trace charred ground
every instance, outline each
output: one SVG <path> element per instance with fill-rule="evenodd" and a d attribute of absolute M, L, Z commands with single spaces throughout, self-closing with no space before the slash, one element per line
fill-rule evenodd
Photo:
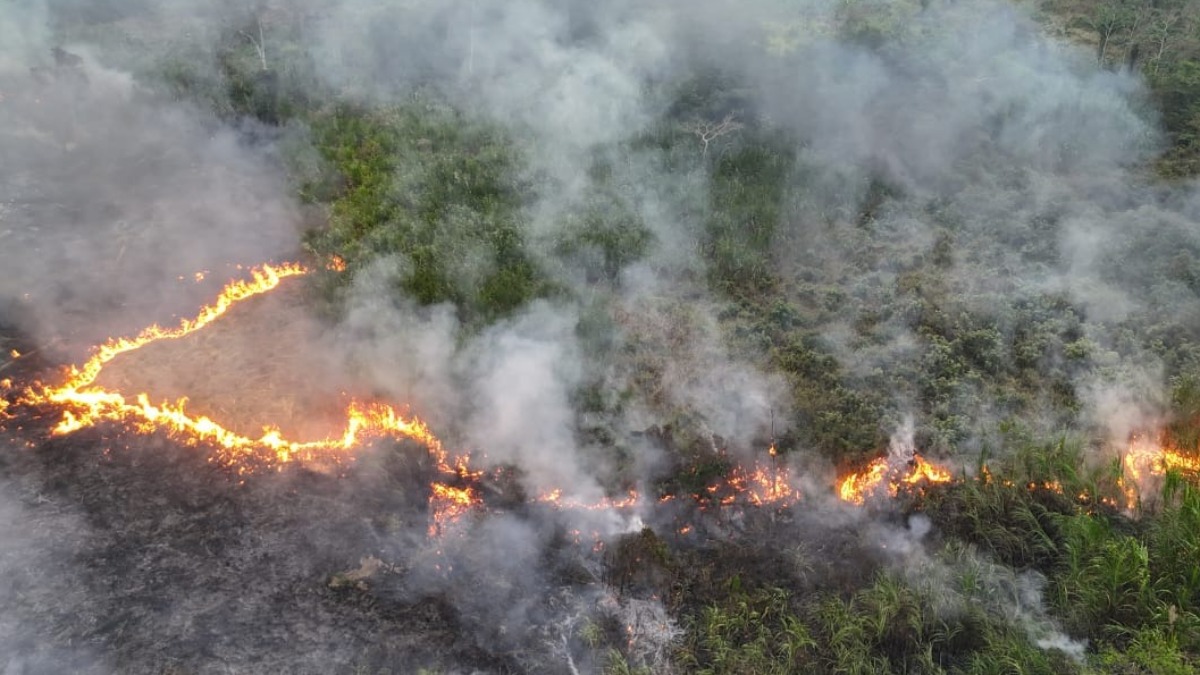
<path fill-rule="evenodd" d="M 691 3 L 477 2 L 394 3 L 36 3 L 0 18 L 0 341 L 0 428 L 0 657 L 13 673 L 395 672 L 810 673 L 1193 673 L 1200 653 L 1200 496 L 1194 471 L 1166 470 L 1136 481 L 1123 464 L 1136 437 L 1193 458 L 1200 442 L 1200 200 L 1195 185 L 1196 11 L 1185 3 L 1052 2 L 1038 15 L 998 2 Z M 178 365 L 186 391 L 201 385 L 213 414 L 261 405 L 267 418 L 351 382 L 370 396 L 415 407 L 452 449 L 487 454 L 477 509 L 431 535 L 431 453 L 415 442 L 378 441 L 341 464 L 228 466 L 210 461 L 214 449 L 108 423 L 54 437 L 61 410 L 19 404 L 22 386 L 56 376 L 102 339 L 189 314 L 211 294 L 191 276 L 207 270 L 220 285 L 241 266 L 300 257 L 314 270 L 297 303 L 321 318 L 299 330 L 237 324 L 245 343 L 219 377 L 212 344 L 135 363 L 113 385 L 154 387 Z M 836 499 L 837 480 L 895 447 L 951 467 L 952 477 L 851 506 Z M 781 509 L 720 503 L 738 470 L 785 467 L 802 499 Z M 551 487 L 617 502 L 637 490 L 642 507 L 574 511 L 536 500 Z M 333 357 L 280 359 L 287 376 L 236 389 L 288 339 Z M 1089 41 L 1098 54 L 1053 39 L 1055 33 Z"/>

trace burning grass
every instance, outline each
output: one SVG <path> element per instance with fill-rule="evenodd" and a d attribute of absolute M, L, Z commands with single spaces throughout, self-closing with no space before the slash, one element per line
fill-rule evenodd
<path fill-rule="evenodd" d="M 150 326 L 132 338 L 114 338 L 97 347 L 86 363 L 66 369 L 62 385 L 34 383 L 16 398 L 19 405 L 52 406 L 62 412 L 53 434 L 66 435 L 102 422 L 116 422 L 143 433 L 161 431 L 187 445 L 215 447 L 213 459 L 242 473 L 263 463 L 278 465 L 294 461 L 343 463 L 353 461 L 358 450 L 373 439 L 391 437 L 412 439 L 426 446 L 436 472 L 428 487 L 429 537 L 438 536 L 463 515 L 485 507 L 483 481 L 486 471 L 472 465 L 470 453 L 452 454 L 420 419 L 408 417 L 388 403 L 351 399 L 322 351 L 313 352 L 315 326 L 298 309 L 298 290 L 279 291 L 289 279 L 309 272 L 298 263 L 250 269 L 249 278 L 230 282 L 210 305 L 173 327 Z M 571 511 L 643 512 L 685 496 L 701 509 L 736 507 L 786 509 L 801 500 L 789 468 L 771 447 L 766 457 L 747 466 L 730 463 L 722 473 L 689 490 L 646 496 L 631 485 L 624 493 L 585 500 L 556 488 L 533 496 L 529 502 Z M 843 501 L 857 505 L 905 494 L 923 494 L 926 487 L 953 482 L 952 472 L 917 455 L 909 438 L 893 444 L 892 452 L 840 480 L 836 491 Z M 1196 472 L 1200 460 L 1136 437 L 1122 460 L 1123 473 L 1118 482 L 1130 511 L 1168 469 Z M 1029 489 L 1063 493 L 1062 484 L 1056 479 L 1030 482 Z M 217 322 L 231 313 L 240 320 Z M 0 414 L 14 405 L 6 398 Z M 327 388 L 313 387 L 313 381 L 327 383 Z M 1078 499 L 1091 499 L 1085 489 Z M 687 522 L 678 531 L 691 532 Z"/>
<path fill-rule="evenodd" d="M 109 362 L 95 380 L 97 386 L 110 391 L 146 393 L 152 402 L 187 400 L 188 413 L 220 421 L 230 431 L 247 437 L 262 433 L 265 427 L 277 429 L 287 438 L 320 439 L 337 432 L 344 422 L 345 394 L 349 387 L 326 350 L 321 349 L 317 326 L 304 309 L 304 295 L 299 285 L 285 281 L 274 293 L 245 300 L 229 312 L 228 318 L 178 340 L 161 340 L 146 344 L 133 354 Z"/>
<path fill-rule="evenodd" d="M 62 437 L 103 423 L 117 423 L 142 433 L 161 432 L 189 446 L 213 447 L 213 460 L 240 473 L 296 461 L 340 464 L 354 460 L 356 451 L 375 438 L 392 437 L 412 439 L 427 447 L 437 475 L 429 485 L 429 536 L 437 536 L 468 512 L 484 507 L 482 482 L 485 472 L 472 466 L 469 453 L 450 454 L 422 420 L 407 417 L 388 403 L 349 399 L 330 362 L 315 358 L 310 348 L 313 326 L 297 308 L 297 291 L 279 291 L 289 279 L 309 272 L 297 263 L 251 269 L 248 279 L 230 281 L 213 302 L 174 327 L 149 326 L 133 337 L 111 339 L 95 348 L 87 362 L 66 369 L 62 384 L 33 383 L 16 398 L 19 405 L 52 407 L 61 415 L 51 434 Z M 780 463 L 772 446 L 769 461 L 746 469 L 738 466 L 691 497 L 700 504 L 788 507 L 800 499 L 786 466 Z M 562 510 L 619 511 L 646 510 L 656 501 L 630 488 L 625 495 L 584 500 L 556 489 L 534 496 L 532 501 Z M 237 321 L 217 322 L 228 314 L 240 317 Z M 324 389 L 312 386 L 313 380 L 331 384 Z M 661 496 L 663 503 L 679 495 Z"/>

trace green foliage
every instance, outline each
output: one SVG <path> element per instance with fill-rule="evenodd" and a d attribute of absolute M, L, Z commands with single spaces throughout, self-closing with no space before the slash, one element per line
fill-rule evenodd
<path fill-rule="evenodd" d="M 714 285 L 732 296 L 761 292 L 769 288 L 773 279 L 772 247 L 784 204 L 784 190 L 793 162 L 791 155 L 763 141 L 747 143 L 717 158 L 711 175 L 710 206 L 704 251 L 711 264 L 711 273 Z"/>
<path fill-rule="evenodd" d="M 1152 609 L 1156 624 L 1166 618 L 1165 635 L 1180 639 L 1180 644 L 1193 653 L 1200 649 L 1200 490 L 1182 481 L 1178 474 L 1170 474 L 1164 486 L 1164 500 L 1167 506 L 1151 520 L 1146 537 L 1153 596 L 1155 603 Z"/>
<path fill-rule="evenodd" d="M 308 52 L 298 42 L 295 27 L 281 23 L 259 33 L 260 24 L 253 20 L 234 20 L 221 31 L 217 43 L 210 50 L 186 43 L 174 46 L 166 58 L 147 76 L 164 86 L 165 90 L 177 98 L 200 102 L 223 117 L 234 120 L 248 117 L 269 125 L 281 126 L 293 120 L 302 119 L 318 105 L 318 101 L 330 93 L 320 84 Z"/>
<path fill-rule="evenodd" d="M 952 571 L 951 578 L 929 577 L 927 582 L 908 582 L 898 575 L 881 572 L 869 577 L 847 595 L 823 589 L 792 592 L 772 584 L 747 589 L 739 574 L 721 587 L 723 592 L 689 614 L 687 636 L 678 649 L 677 663 L 691 673 L 1035 673 L 1061 675 L 1080 672 L 1080 666 L 1060 651 L 1043 649 L 1033 642 L 1026 619 L 1015 618 L 1007 600 L 995 598 L 1004 585 L 972 549 L 951 546 L 942 564 Z"/>
<path fill-rule="evenodd" d="M 931 492 L 923 507 L 946 532 L 979 546 L 1000 561 L 1017 568 L 1047 569 L 1058 560 L 1058 527 L 1052 511 L 1034 498 L 1024 485 L 1006 485 L 1002 482 L 992 481 L 969 481 Z"/>
<path fill-rule="evenodd" d="M 328 168 L 304 186 L 302 192 L 311 199 L 330 202 L 330 226 L 309 236 L 307 244 L 318 256 L 343 258 L 349 271 L 361 270 L 380 258 L 399 257 L 402 261 L 397 288 L 423 304 L 453 302 L 467 322 L 486 323 L 508 314 L 533 298 L 549 294 L 553 290 L 527 250 L 520 220 L 525 187 L 515 181 L 520 169 L 514 148 L 498 129 L 479 124 L 433 102 L 419 99 L 404 105 L 371 110 L 342 106 L 315 114 L 310 121 L 314 142 Z"/>
<path fill-rule="evenodd" d="M 579 270 L 588 282 L 616 284 L 623 269 L 646 254 L 654 242 L 653 235 L 641 221 L 635 210 L 622 197 L 609 178 L 600 176 L 581 206 L 569 213 L 561 229 L 556 232 L 555 253 L 565 266 Z"/>
<path fill-rule="evenodd" d="M 648 666 L 644 666 L 636 667 L 629 664 L 627 659 L 618 651 L 614 649 L 608 651 L 607 665 L 604 670 L 605 675 L 653 675 L 652 669 Z"/>
<path fill-rule="evenodd" d="M 720 606 L 712 605 L 703 609 L 688 634 L 689 643 L 681 650 L 681 663 L 694 672 L 705 675 L 733 675 L 743 673 L 760 673 L 767 675 L 803 672 L 817 644 L 810 635 L 807 628 L 792 611 L 790 597 L 784 590 L 764 589 L 751 593 L 734 592 Z"/>
<path fill-rule="evenodd" d="M 1134 537 L 1114 532 L 1110 523 L 1103 519 L 1080 515 L 1064 519 L 1063 568 L 1054 578 L 1054 596 L 1056 605 L 1063 614 L 1068 628 L 1081 633 L 1094 626 L 1135 626 L 1143 620 L 1149 598 L 1150 582 L 1148 551 L 1145 545 Z"/>
<path fill-rule="evenodd" d="M 649 528 L 643 528 L 639 533 L 628 535 L 620 539 L 606 554 L 607 579 L 610 584 L 623 592 L 664 594 L 673 574 L 676 563 L 666 543 Z"/>
<path fill-rule="evenodd" d="M 1121 649 L 1110 647 L 1105 649 L 1098 659 L 1098 664 L 1102 672 L 1117 675 L 1194 675 L 1200 666 L 1194 659 L 1190 659 L 1181 652 L 1176 641 L 1170 638 L 1158 629 L 1146 629 L 1139 632 Z"/>
<path fill-rule="evenodd" d="M 1191 236 L 1152 228 L 1123 235 L 1163 265 L 1101 265 L 1115 286 L 1145 289 L 1144 312 L 1113 328 L 1110 344 L 1095 342 L 1083 310 L 1062 293 L 1013 288 L 959 288 L 964 278 L 997 276 L 993 263 L 974 254 L 997 247 L 1027 263 L 1057 265 L 1061 230 L 1054 214 L 1039 214 L 996 233 L 971 231 L 946 203 L 909 194 L 868 172 L 846 179 L 846 198 L 821 203 L 805 167 L 803 141 L 748 113 L 750 95 L 731 74 L 709 67 L 672 85 L 663 117 L 624 144 L 596 148 L 590 174 L 543 240 L 533 241 L 526 207 L 538 197 L 524 158 L 537 150 L 507 129 L 454 109 L 434 95 L 417 95 L 389 105 L 352 105 L 316 84 L 311 63 L 283 28 L 271 32 L 265 59 L 261 34 L 249 25 L 229 27 L 212 55 L 180 51 L 157 74 L 168 93 L 206 105 L 221 116 L 308 130 L 311 147 L 294 148 L 289 165 L 302 199 L 328 215 L 328 226 L 309 232 L 305 245 L 320 260 L 342 259 L 348 272 L 318 278 L 334 305 L 355 273 L 384 270 L 394 293 L 424 304 L 451 303 L 471 328 L 515 313 L 532 300 L 565 292 L 550 279 L 577 278 L 606 298 L 619 295 L 622 271 L 659 247 L 620 163 L 645 152 L 662 172 L 704 185 L 673 214 L 690 226 L 720 309 L 720 330 L 734 353 L 786 377 L 795 414 L 779 446 L 814 448 L 834 464 L 859 463 L 878 454 L 897 416 L 917 412 L 922 450 L 966 454 L 966 440 L 996 440 L 997 461 L 979 461 L 976 478 L 910 495 L 903 507 L 927 514 L 946 543 L 941 560 L 951 571 L 941 589 L 871 567 L 860 577 L 830 587 L 808 586 L 765 541 L 742 540 L 697 552 L 680 549 L 648 528 L 620 539 L 605 554 L 606 581 L 622 593 L 660 597 L 685 619 L 687 634 L 675 656 L 690 673 L 1072 673 L 1079 665 L 1035 644 L 1023 619 L 996 610 L 990 565 L 1046 575 L 1048 603 L 1069 634 L 1090 640 L 1093 665 L 1108 673 L 1194 673 L 1200 642 L 1200 492 L 1179 475 L 1167 475 L 1159 508 L 1133 521 L 1120 513 L 1119 465 L 1084 468 L 1085 444 L 1010 438 L 994 422 L 1036 415 L 1049 427 L 1077 425 L 1080 406 L 1075 384 L 1145 348 L 1163 360 L 1173 381 L 1170 439 L 1184 448 L 1200 447 L 1200 391 L 1195 328 L 1153 320 L 1171 310 L 1155 289 L 1200 291 L 1200 252 L 1186 246 Z M 662 415 L 661 437 L 678 471 L 659 485 L 673 493 L 698 494 L 731 469 L 728 457 L 715 456 L 695 411 L 671 409 L 662 388 L 666 366 L 701 328 L 689 299 L 652 305 L 662 332 L 638 334 L 601 299 L 584 309 L 578 336 L 604 368 L 620 358 L 631 374 L 626 388 L 613 392 L 599 375 L 578 390 L 573 402 L 581 417 L 614 419 L 632 397 Z M 1111 67 L 1129 63 L 1145 71 L 1172 143 L 1159 168 L 1172 177 L 1200 172 L 1200 70 L 1194 17 L 1177 4 L 1103 0 L 1059 5 L 1096 44 L 1098 60 Z M 917 3 L 847 0 L 838 4 L 834 28 L 813 29 L 875 49 L 906 38 Z M 613 428 L 595 421 L 576 430 L 621 472 L 633 467 Z M 926 222 L 928 238 L 889 231 L 889 212 L 902 204 Z M 737 119 L 737 128 L 704 145 L 695 125 Z M 612 645 L 601 627 L 589 623 L 578 636 L 589 650 Z M 783 25 L 771 48 L 789 52 L 802 37 Z M 606 673 L 644 673 L 612 650 Z M 903 351 L 885 352 L 911 336 Z"/>
<path fill-rule="evenodd" d="M 1181 448 L 1200 448 L 1200 375 L 1193 371 L 1179 375 L 1174 381 L 1171 392 L 1172 413 L 1174 418 L 1168 428 L 1168 441 Z"/>
<path fill-rule="evenodd" d="M 1126 68 L 1139 70 L 1149 83 L 1151 97 L 1167 131 L 1169 146 L 1158 162 L 1159 173 L 1172 178 L 1192 176 L 1200 171 L 1200 29 L 1200 16 L 1191 4 L 1182 0 L 1163 0 L 1155 2 L 1139 2 L 1135 0 L 1053 0 L 1046 4 L 1049 13 L 1066 22 L 1095 46 L 1097 62 L 1113 69 Z"/>
<path fill-rule="evenodd" d="M 829 456 L 854 462 L 873 456 L 884 441 L 884 436 L 878 425 L 880 405 L 870 394 L 846 386 L 838 361 L 815 341 L 791 337 L 773 350 L 772 361 L 791 377 L 793 383 L 792 394 L 801 413 L 798 423 L 806 442 L 826 452 Z"/>
<path fill-rule="evenodd" d="M 837 6 L 837 21 L 839 34 L 845 39 L 871 47 L 879 47 L 889 40 L 911 28 L 910 19 L 923 6 L 913 2 L 880 2 L 876 0 L 841 0 Z"/>

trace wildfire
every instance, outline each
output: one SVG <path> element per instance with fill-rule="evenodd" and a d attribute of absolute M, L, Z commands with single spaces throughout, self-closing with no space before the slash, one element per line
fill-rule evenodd
<path fill-rule="evenodd" d="M 871 462 L 864 471 L 851 474 L 842 480 L 838 490 L 840 498 L 844 501 L 858 505 L 864 504 L 868 498 L 880 494 L 885 490 L 888 496 L 896 497 L 903 486 L 918 486 L 924 484 L 948 483 L 954 479 L 948 469 L 931 464 L 917 454 L 913 454 L 910 460 L 898 460 L 889 456 L 881 457 Z"/>
<path fill-rule="evenodd" d="M 734 504 L 738 498 L 742 498 L 750 504 L 761 507 L 769 505 L 784 507 L 798 503 L 801 494 L 791 486 L 790 474 L 785 467 L 767 466 L 756 463 L 752 469 L 748 470 L 736 466 L 725 481 L 730 494 L 720 500 L 721 505 Z M 775 457 L 773 446 L 770 451 L 770 456 Z"/>
<path fill-rule="evenodd" d="M 594 502 L 584 501 L 577 498 L 563 498 L 563 489 L 555 489 L 535 497 L 535 502 L 549 504 L 561 509 L 606 510 L 618 510 L 627 509 L 637 506 L 640 502 L 640 496 L 636 490 L 629 490 L 624 498 L 616 498 L 604 497 Z"/>
<path fill-rule="evenodd" d="M 153 404 L 147 392 L 129 396 L 94 385 L 104 367 L 115 358 L 157 341 L 179 339 L 203 329 L 240 302 L 275 289 L 285 279 L 306 274 L 307 270 L 299 264 L 274 265 L 267 265 L 251 270 L 249 280 L 238 280 L 227 285 L 212 304 L 202 308 L 195 318 L 182 320 L 174 329 L 151 325 L 134 337 L 112 339 L 96 348 L 84 365 L 68 367 L 65 383 L 57 386 L 36 384 L 25 391 L 20 402 L 28 405 L 53 404 L 63 408 L 62 418 L 51 432 L 56 435 L 68 434 L 104 421 L 126 422 L 142 433 L 164 431 L 188 445 L 211 445 L 218 449 L 217 460 L 245 471 L 238 461 L 247 456 L 265 456 L 278 462 L 285 462 L 323 457 L 337 459 L 369 438 L 387 436 L 409 437 L 428 446 L 437 459 L 440 469 L 452 474 L 459 474 L 459 468 L 450 466 L 438 440 L 419 419 L 405 419 L 397 410 L 385 404 L 352 402 L 346 410 L 346 424 L 342 435 L 315 441 L 297 441 L 284 438 L 278 429 L 267 427 L 259 438 L 253 438 L 236 433 L 207 417 L 188 414 L 186 400 Z"/>
<path fill-rule="evenodd" d="M 243 435 L 209 417 L 189 413 L 186 399 L 155 404 L 148 393 L 127 394 L 96 384 L 104 367 L 115 359 L 157 341 L 181 339 L 210 325 L 240 302 L 274 290 L 287 279 L 307 274 L 309 270 L 297 263 L 250 268 L 249 279 L 233 281 L 222 290 L 212 304 L 202 307 L 196 316 L 171 327 L 151 325 L 133 337 L 111 339 L 95 348 L 85 363 L 67 368 L 62 385 L 36 383 L 22 391 L 15 399 L 0 399 L 0 417 L 18 405 L 54 405 L 62 414 L 51 434 L 64 435 L 107 421 L 120 422 L 141 433 L 165 433 L 187 445 L 213 448 L 212 460 L 241 472 L 249 471 L 257 459 L 269 464 L 319 460 L 353 461 L 353 451 L 376 438 L 407 438 L 425 445 L 433 461 L 437 476 L 429 483 L 430 536 L 438 536 L 467 513 L 483 506 L 482 470 L 472 469 L 469 454 L 449 454 L 424 422 L 384 403 L 352 401 L 346 406 L 343 431 L 319 440 L 287 439 L 278 427 L 265 427 L 259 437 Z M 534 502 L 565 510 L 613 511 L 648 507 L 689 496 L 703 509 L 712 506 L 790 507 L 802 498 L 773 444 L 759 462 L 735 466 L 724 476 L 692 495 L 669 494 L 647 499 L 636 490 L 592 500 L 566 496 L 561 488 L 536 495 Z M 908 440 L 900 452 L 893 452 L 840 481 L 838 488 L 842 500 L 861 505 L 874 494 L 895 496 L 906 487 L 951 482 L 951 473 L 914 453 Z M 1131 482 L 1138 483 L 1142 475 L 1177 468 L 1200 471 L 1200 460 L 1160 449 L 1153 459 L 1137 445 L 1124 459 Z M 342 272 L 346 262 L 334 256 L 325 267 Z M 1030 485 L 1030 489 L 1063 489 L 1056 484 Z M 683 535 L 693 530 L 689 523 L 677 530 Z M 193 278 L 201 282 L 206 274 L 200 271 Z"/>
<path fill-rule="evenodd" d="M 242 301 L 274 290 L 286 279 L 309 273 L 305 267 L 291 263 L 250 269 L 250 279 L 234 281 L 224 288 L 213 303 L 203 307 L 194 318 L 184 319 L 176 327 L 149 326 L 133 337 L 114 338 L 96 347 L 85 363 L 67 368 L 62 385 L 33 384 L 21 393 L 16 404 L 33 406 L 52 405 L 62 410 L 61 417 L 50 433 L 63 436 L 108 420 L 123 423 L 141 433 L 163 432 L 189 446 L 205 446 L 215 449 L 213 460 L 242 472 L 249 471 L 255 459 L 277 464 L 299 461 L 353 459 L 352 451 L 372 439 L 403 436 L 426 446 L 440 477 L 431 483 L 428 501 L 430 513 L 429 535 L 439 535 L 467 512 L 484 504 L 479 484 L 484 472 L 470 468 L 470 455 L 450 455 L 422 420 L 406 417 L 388 404 L 352 401 L 345 410 L 345 427 L 340 434 L 311 442 L 286 438 L 277 427 L 266 427 L 258 438 L 240 434 L 207 416 L 190 414 L 185 398 L 174 402 L 153 403 L 148 393 L 126 394 L 95 384 L 105 366 L 118 357 L 158 341 L 181 339 L 206 327 Z M 722 506 L 742 501 L 757 506 L 794 504 L 799 498 L 785 469 L 776 465 L 775 448 L 770 448 L 772 466 L 755 465 L 752 469 L 735 468 L 720 484 L 709 487 Z M 633 489 L 622 496 L 589 501 L 563 496 L 563 490 L 552 490 L 536 497 L 535 501 L 563 509 L 622 510 L 640 506 L 643 497 Z M 345 269 L 344 260 L 333 258 L 328 267 L 338 271 Z M 0 398 L 0 413 L 12 405 Z M 203 272 L 193 278 L 203 280 Z"/>
<path fill-rule="evenodd" d="M 689 496 L 702 507 L 714 503 L 724 507 L 743 504 L 759 507 L 786 508 L 798 502 L 802 495 L 793 487 L 790 473 L 786 466 L 776 465 L 773 460 L 769 467 L 757 462 L 750 470 L 740 466 L 734 466 L 727 475 L 706 487 L 699 493 Z M 538 495 L 534 501 L 563 509 L 604 510 L 621 510 L 634 508 L 649 503 L 635 490 L 630 490 L 621 498 L 606 497 L 593 501 L 589 501 L 563 496 L 563 490 L 555 489 Z M 674 501 L 681 495 L 675 494 L 665 494 L 657 498 L 657 504 L 666 504 Z M 773 447 L 768 453 L 774 458 L 775 454 Z"/>
<path fill-rule="evenodd" d="M 1141 495 L 1152 493 L 1162 477 L 1170 470 L 1200 475 L 1200 456 L 1183 454 L 1178 448 L 1172 447 L 1160 440 L 1153 440 L 1141 435 L 1136 435 L 1131 438 L 1121 461 L 1122 475 L 1117 482 L 1125 496 L 1126 508 L 1131 512 L 1140 504 Z"/>
<path fill-rule="evenodd" d="M 213 304 L 203 307 L 195 318 L 183 320 L 176 328 L 166 329 L 155 324 L 146 328 L 134 338 L 119 338 L 110 340 L 96 348 L 90 359 L 81 367 L 70 367 L 68 380 L 59 387 L 45 389 L 45 401 L 69 404 L 71 395 L 92 384 L 99 375 L 104 366 L 118 356 L 160 340 L 182 338 L 203 328 L 219 318 L 238 302 L 273 290 L 286 278 L 306 274 L 307 270 L 299 264 L 290 263 L 277 266 L 265 265 L 251 271 L 252 279 L 235 281 L 226 286 Z"/>
<path fill-rule="evenodd" d="M 431 521 L 428 530 L 429 537 L 434 537 L 444 532 L 450 524 L 483 502 L 476 489 L 470 487 L 458 488 L 442 483 L 434 482 L 431 487 L 431 494 L 429 498 L 430 514 Z"/>

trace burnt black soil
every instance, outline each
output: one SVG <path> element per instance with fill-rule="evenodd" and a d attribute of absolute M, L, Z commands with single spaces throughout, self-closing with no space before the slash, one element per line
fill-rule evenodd
<path fill-rule="evenodd" d="M 20 433 L 0 436 L 7 446 L 0 456 L 0 505 L 5 517 L 0 593 L 4 606 L 0 642 L 17 673 L 107 672 L 153 673 L 260 672 L 409 672 L 450 663 L 491 672 L 508 670 L 502 657 L 486 653 L 466 640 L 453 610 L 435 599 L 412 593 L 390 593 L 384 603 L 374 591 L 387 570 L 353 585 L 331 583 L 339 573 L 355 570 L 366 555 L 393 561 L 406 534 L 424 529 L 426 491 L 418 483 L 425 451 L 405 445 L 380 448 L 348 470 L 327 475 L 294 467 L 242 477 L 207 461 L 205 451 L 107 426 L 37 442 L 39 421 L 29 418 Z"/>

